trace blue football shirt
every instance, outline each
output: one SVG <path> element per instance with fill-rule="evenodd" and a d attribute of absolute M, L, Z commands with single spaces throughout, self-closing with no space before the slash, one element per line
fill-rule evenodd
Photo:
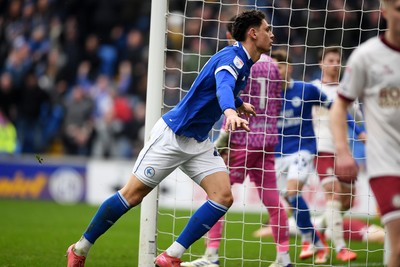
<path fill-rule="evenodd" d="M 275 154 L 277 157 L 290 155 L 299 151 L 300 150 L 304 150 L 308 151 L 312 154 L 316 154 L 317 150 L 316 145 L 316 141 L 312 123 L 312 109 L 314 105 L 321 106 L 330 107 L 332 103 L 325 94 L 316 87 L 314 85 L 300 81 L 292 81 L 290 85 L 286 90 L 282 90 L 282 110 L 278 122 L 278 135 L 279 142 L 275 148 Z"/>
<path fill-rule="evenodd" d="M 163 115 L 163 119 L 169 127 L 173 130 L 175 134 L 194 138 L 201 143 L 208 138 L 208 134 L 212 127 L 220 118 L 224 111 L 229 108 L 235 109 L 243 104 L 239 96 L 247 82 L 253 62 L 248 54 L 240 42 L 236 42 L 234 45 L 228 46 L 223 49 L 212 56 L 202 69 L 184 98 L 170 111 Z"/>

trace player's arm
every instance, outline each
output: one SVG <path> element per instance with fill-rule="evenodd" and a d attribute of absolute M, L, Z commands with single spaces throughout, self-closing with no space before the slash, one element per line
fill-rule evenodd
<path fill-rule="evenodd" d="M 219 71 L 215 74 L 216 80 L 216 92 L 219 103 L 222 110 L 226 118 L 225 131 L 234 130 L 238 128 L 242 128 L 247 131 L 250 131 L 250 128 L 248 126 L 248 121 L 239 117 L 236 108 L 235 103 L 235 99 L 233 93 L 235 86 L 236 82 L 236 78 L 228 71 L 224 69 Z"/>
<path fill-rule="evenodd" d="M 363 96 L 367 78 L 367 70 L 370 66 L 365 61 L 365 57 L 361 50 L 356 49 L 349 58 L 345 73 L 338 89 L 338 95 L 332 107 L 330 116 L 332 132 L 336 150 L 336 173 L 346 175 L 353 175 L 357 173 L 357 165 L 354 159 L 352 158 L 350 149 L 347 143 L 347 131 L 346 114 L 351 103 L 356 99 Z"/>
<path fill-rule="evenodd" d="M 354 179 L 357 175 L 358 168 L 355 161 L 352 156 L 347 140 L 347 108 L 352 102 L 342 97 L 338 97 L 333 104 L 330 113 L 331 128 L 335 145 L 336 151 L 336 167 L 335 172 L 338 176 L 345 180 L 346 178 L 350 180 Z"/>
<path fill-rule="evenodd" d="M 251 116 L 256 116 L 256 113 L 255 108 L 252 104 L 243 102 L 240 97 L 237 97 L 236 104 L 237 104 L 236 106 L 239 114 L 244 116 L 248 118 Z M 253 67 L 251 70 L 251 75 L 249 76 L 253 76 Z M 242 102 L 239 106 L 238 104 L 239 104 L 237 100 L 239 100 Z M 246 85 L 249 86 L 249 84 Z"/>
<path fill-rule="evenodd" d="M 364 125 L 362 122 L 360 126 L 349 112 L 347 112 L 347 125 L 349 128 L 354 130 L 355 136 L 357 136 L 359 140 L 365 143 L 367 136 Z"/>

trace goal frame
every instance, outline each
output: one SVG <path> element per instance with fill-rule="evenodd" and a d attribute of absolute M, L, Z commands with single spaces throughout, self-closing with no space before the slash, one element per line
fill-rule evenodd
<path fill-rule="evenodd" d="M 152 128 L 162 114 L 162 90 L 164 82 L 164 68 L 165 58 L 166 36 L 167 1 L 161 0 L 153 0 L 151 4 L 149 50 L 147 86 L 145 130 L 145 140 L 147 141 Z M 158 186 L 144 198 L 141 204 L 140 221 L 140 232 L 138 258 L 138 266 L 145 267 L 153 267 L 156 254 L 156 234 L 158 201 Z"/>

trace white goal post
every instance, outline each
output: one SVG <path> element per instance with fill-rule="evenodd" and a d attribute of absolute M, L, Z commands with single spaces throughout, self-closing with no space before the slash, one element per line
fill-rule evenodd
<path fill-rule="evenodd" d="M 148 140 L 151 129 L 156 122 L 161 116 L 162 110 L 162 89 L 164 85 L 164 72 L 166 37 L 166 21 L 167 1 L 163 0 L 152 0 L 151 14 L 149 50 L 147 95 L 146 104 L 145 140 Z M 157 212 L 157 208 L 158 186 L 143 199 L 141 206 L 140 231 L 138 259 L 138 266 L 145 267 L 150 267 L 154 266 L 154 260 L 156 252 L 156 234 Z"/>

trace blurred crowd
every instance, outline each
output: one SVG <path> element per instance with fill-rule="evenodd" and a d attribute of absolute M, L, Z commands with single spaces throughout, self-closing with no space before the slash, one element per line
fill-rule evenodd
<path fill-rule="evenodd" d="M 150 27 L 150 15 L 151 1 L 125 0 L 0 0 L 0 153 L 52 153 L 106 158 L 110 157 L 129 158 L 135 155 L 143 144 L 147 77 L 148 43 Z M 343 46 L 344 59 L 362 41 L 378 34 L 383 27 L 379 15 L 379 0 L 295 0 L 229 0 L 189 1 L 169 0 L 167 43 L 164 89 L 164 107 L 166 111 L 178 102 L 189 88 L 199 70 L 211 55 L 226 45 L 225 31 L 231 17 L 243 9 L 258 8 L 266 12 L 273 27 L 276 47 L 286 47 L 293 60 L 295 79 L 308 80 L 319 76 L 317 52 L 322 47 L 335 44 Z"/>
<path fill-rule="evenodd" d="M 274 49 L 285 48 L 293 61 L 293 79 L 309 81 L 320 77 L 319 59 L 318 55 L 321 49 L 328 46 L 342 46 L 343 60 L 342 65 L 345 66 L 345 61 L 353 50 L 363 41 L 379 34 L 385 27 L 384 22 L 379 13 L 380 4 L 379 0 L 283 0 L 222 0 L 220 1 L 186 1 L 182 8 L 171 12 L 168 25 L 169 29 L 168 47 L 166 67 L 165 103 L 168 108 L 176 104 L 193 81 L 198 71 L 215 52 L 227 45 L 226 34 L 226 27 L 233 16 L 244 9 L 260 9 L 267 14 L 275 36 Z"/>
<path fill-rule="evenodd" d="M 100 157 L 132 157 L 143 142 L 142 129 L 144 124 L 147 70 L 147 53 L 149 26 L 150 1 L 110 0 L 10 0 L 0 2 L 0 124 L 2 125 L 0 146 L 3 152 L 16 153 L 56 153 Z M 17 139 L 12 141 L 14 135 Z"/>

